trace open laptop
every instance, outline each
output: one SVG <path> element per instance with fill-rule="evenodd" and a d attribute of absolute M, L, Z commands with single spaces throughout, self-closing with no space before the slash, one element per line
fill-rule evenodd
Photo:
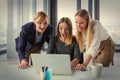
<path fill-rule="evenodd" d="M 33 67 L 36 73 L 39 74 L 43 65 L 48 66 L 49 69 L 52 69 L 52 74 L 55 75 L 68 75 L 72 74 L 71 66 L 70 57 L 69 55 L 63 54 L 31 54 L 32 61 L 33 63 Z"/>

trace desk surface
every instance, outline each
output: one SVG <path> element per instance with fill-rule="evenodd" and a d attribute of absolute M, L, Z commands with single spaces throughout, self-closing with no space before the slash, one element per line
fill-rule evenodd
<path fill-rule="evenodd" d="M 32 66 L 28 68 L 23 70 L 20 70 L 16 67 L 18 67 L 18 65 L 9 63 L 5 61 L 6 62 L 0 62 L 0 80 L 40 80 L 40 75 L 34 73 L 34 71 L 32 67 Z M 101 78 L 97 78 L 97 79 L 92 77 L 92 74 L 88 71 L 78 71 L 71 75 L 65 75 L 67 76 L 61 75 L 54 75 L 52 80 L 120 80 L 120 67 L 104 67 L 102 70 L 102 74 Z"/>

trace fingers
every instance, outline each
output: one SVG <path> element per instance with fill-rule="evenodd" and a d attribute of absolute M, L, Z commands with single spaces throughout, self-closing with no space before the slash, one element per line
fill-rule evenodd
<path fill-rule="evenodd" d="M 82 70 L 87 68 L 82 64 L 77 64 L 76 66 L 76 70 Z"/>
<path fill-rule="evenodd" d="M 28 64 L 24 63 L 20 64 L 19 63 L 18 69 L 24 69 L 28 67 Z"/>
<path fill-rule="evenodd" d="M 78 70 L 82 69 L 82 64 L 77 64 L 76 67 L 77 71 Z"/>
<path fill-rule="evenodd" d="M 79 60 L 75 58 L 75 60 L 74 58 L 71 62 L 71 66 L 74 67 L 79 63 Z"/>
<path fill-rule="evenodd" d="M 18 69 L 24 69 L 28 67 L 29 67 L 28 62 L 26 60 L 22 60 L 18 67 Z"/>

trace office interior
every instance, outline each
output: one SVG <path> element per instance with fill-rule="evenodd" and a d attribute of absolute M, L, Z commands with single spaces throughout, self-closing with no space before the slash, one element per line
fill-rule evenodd
<path fill-rule="evenodd" d="M 9 59 L 18 59 L 17 53 L 15 50 L 15 40 L 14 40 L 19 34 L 22 25 L 28 22 L 33 21 L 33 17 L 37 11 L 45 11 L 49 16 L 50 20 L 50 24 L 52 24 L 54 28 L 53 35 L 55 34 L 56 30 L 57 23 L 61 17 L 66 16 L 64 17 L 68 17 L 72 20 L 73 26 L 73 35 L 74 35 L 76 30 L 74 20 L 74 16 L 75 12 L 79 9 L 87 9 L 90 13 L 92 19 L 94 19 L 98 20 L 103 24 L 104 28 L 106 28 L 116 44 L 115 58 L 115 65 L 120 66 L 119 58 L 120 56 L 120 34 L 120 28 L 119 30 L 120 22 L 119 17 L 120 12 L 118 9 L 120 1 L 120 0 L 0 0 L 0 9 L 1 13 L 0 20 L 0 60 Z M 46 43 L 45 45 L 47 45 Z"/>

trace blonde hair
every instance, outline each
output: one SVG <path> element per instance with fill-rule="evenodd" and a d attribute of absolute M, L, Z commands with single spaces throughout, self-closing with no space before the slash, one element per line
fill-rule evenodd
<path fill-rule="evenodd" d="M 93 32 L 92 28 L 89 14 L 85 9 L 80 9 L 82 10 L 78 10 L 75 15 L 75 16 L 79 16 L 83 18 L 87 21 L 87 28 L 85 32 L 86 32 L 87 40 L 86 46 L 86 50 L 90 47 L 91 43 L 91 40 L 93 36 Z M 83 37 L 81 32 L 76 31 L 76 39 L 79 45 L 80 51 L 81 53 L 84 49 L 84 44 Z"/>
<path fill-rule="evenodd" d="M 39 13 L 38 11 L 34 17 L 34 22 L 38 23 L 42 22 L 45 18 L 48 18 L 47 14 L 45 12 L 41 11 L 39 11 Z"/>
<path fill-rule="evenodd" d="M 70 45 L 72 42 L 72 24 L 71 20 L 67 17 L 63 17 L 63 19 L 62 17 L 58 23 L 57 30 L 57 34 L 55 35 L 60 36 L 59 29 L 59 24 L 65 22 L 67 25 L 69 31 L 69 35 L 68 33 L 67 36 L 65 43 L 66 45 Z"/>

